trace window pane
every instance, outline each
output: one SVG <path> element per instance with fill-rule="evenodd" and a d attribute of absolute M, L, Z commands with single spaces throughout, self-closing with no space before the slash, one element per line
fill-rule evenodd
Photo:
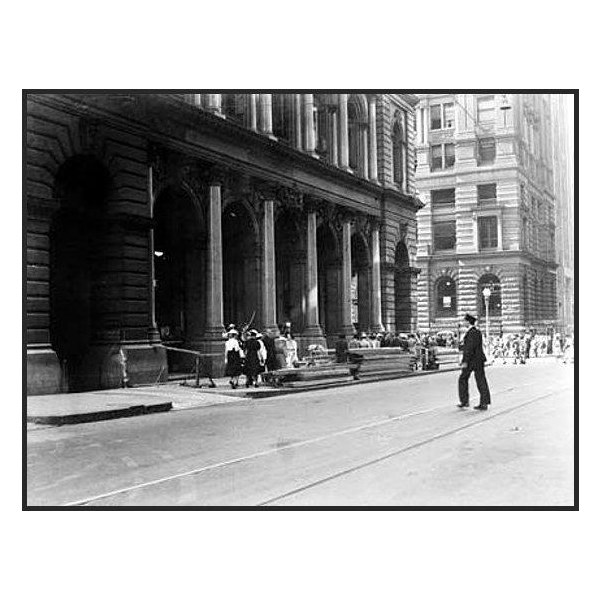
<path fill-rule="evenodd" d="M 478 123 L 493 123 L 495 120 L 495 100 L 494 96 L 485 96 L 487 97 L 478 98 L 477 103 L 477 111 Z"/>
<path fill-rule="evenodd" d="M 434 223 L 434 248 L 436 251 L 445 250 L 451 250 L 455 249 L 456 243 L 456 222 L 445 222 L 443 223 Z"/>
<path fill-rule="evenodd" d="M 444 128 L 454 128 L 454 103 L 448 103 L 444 105 Z"/>
<path fill-rule="evenodd" d="M 479 243 L 480 249 L 494 249 L 498 247 L 498 234 L 497 217 L 493 216 L 489 217 L 480 217 L 478 221 L 479 227 Z"/>
<path fill-rule="evenodd" d="M 455 204 L 455 188 L 448 188 L 450 189 L 432 190 L 431 195 L 432 204 L 436 205 L 443 204 Z"/>
<path fill-rule="evenodd" d="M 493 163 L 496 157 L 496 142 L 494 138 L 479 139 L 478 150 L 478 165 Z"/>
<path fill-rule="evenodd" d="M 445 144 L 445 167 L 450 168 L 454 166 L 455 162 L 455 148 L 454 144 Z"/>
<path fill-rule="evenodd" d="M 497 193 L 496 184 L 484 184 L 477 186 L 478 194 L 478 200 L 480 201 L 491 200 L 495 200 L 497 197 Z"/>
<path fill-rule="evenodd" d="M 441 129 L 442 125 L 441 120 L 441 105 L 435 105 L 430 107 L 431 115 L 431 129 Z"/>
<path fill-rule="evenodd" d="M 432 146 L 431 153 L 431 170 L 440 170 L 443 168 L 442 145 L 436 145 Z"/>

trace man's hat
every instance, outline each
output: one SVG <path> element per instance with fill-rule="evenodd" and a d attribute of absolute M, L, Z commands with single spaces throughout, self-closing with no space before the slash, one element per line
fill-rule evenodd
<path fill-rule="evenodd" d="M 477 320 L 477 318 L 467 313 L 468 314 L 465 314 L 464 320 L 470 323 L 470 325 L 474 325 Z"/>

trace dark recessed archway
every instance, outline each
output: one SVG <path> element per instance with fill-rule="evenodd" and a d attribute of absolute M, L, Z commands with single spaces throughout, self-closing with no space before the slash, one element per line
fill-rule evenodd
<path fill-rule="evenodd" d="M 351 239 L 352 273 L 352 320 L 353 324 L 358 331 L 365 331 L 369 329 L 370 317 L 370 264 L 368 247 L 364 239 L 361 235 L 355 233 Z"/>
<path fill-rule="evenodd" d="M 408 249 L 404 243 L 400 242 L 396 247 L 395 258 L 395 274 L 394 278 L 395 290 L 395 313 L 396 331 L 401 332 L 409 332 L 411 329 L 411 279 Z"/>
<path fill-rule="evenodd" d="M 154 209 L 155 223 L 154 256 L 156 287 L 156 314 L 157 322 L 163 341 L 175 344 L 187 344 L 199 338 L 204 330 L 206 315 L 205 305 L 206 241 L 206 233 L 201 211 L 188 192 L 180 187 L 174 186 L 166 189 L 159 195 Z"/>
<path fill-rule="evenodd" d="M 58 203 L 58 210 L 53 216 L 50 228 L 50 333 L 51 344 L 63 366 L 64 385 L 70 392 L 85 389 L 83 362 L 93 340 L 99 331 L 103 292 L 102 257 L 105 250 L 106 208 L 110 191 L 110 178 L 107 170 L 99 160 L 92 156 L 78 155 L 67 160 L 60 168 L 57 174 L 54 193 Z"/>
<path fill-rule="evenodd" d="M 277 298 L 277 322 L 280 326 L 287 322 L 291 322 L 294 332 L 302 332 L 305 326 L 303 305 L 305 294 L 306 270 L 306 254 L 304 238 L 296 216 L 289 212 L 282 212 L 277 218 L 275 226 L 276 282 Z"/>
<path fill-rule="evenodd" d="M 334 337 L 341 328 L 341 252 L 334 232 L 329 223 L 323 223 L 317 230 L 317 249 L 319 286 L 318 290 L 319 302 L 319 313 L 320 323 L 329 343 L 335 339 Z"/>
<path fill-rule="evenodd" d="M 223 212 L 222 221 L 223 269 L 223 303 L 225 324 L 233 323 L 240 326 L 260 313 L 260 292 L 261 270 L 258 233 L 252 214 L 243 202 L 237 201 L 226 205 Z"/>

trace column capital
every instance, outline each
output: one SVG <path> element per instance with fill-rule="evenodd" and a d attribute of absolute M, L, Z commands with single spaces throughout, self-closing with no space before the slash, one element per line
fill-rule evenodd
<path fill-rule="evenodd" d="M 322 212 L 326 205 L 325 201 L 315 196 L 309 195 L 303 195 L 303 205 L 307 212 L 311 213 L 318 213 Z"/>
<path fill-rule="evenodd" d="M 381 217 L 373 215 L 368 215 L 366 218 L 370 228 L 371 228 L 371 231 L 375 231 L 381 232 L 381 230 L 383 226 L 383 220 Z"/>
<path fill-rule="evenodd" d="M 358 221 L 359 215 L 357 212 L 352 209 L 345 207 L 338 207 L 336 210 L 336 216 L 339 220 L 341 224 L 347 224 L 354 225 Z"/>
<path fill-rule="evenodd" d="M 227 169 L 223 167 L 217 165 L 213 165 L 206 170 L 205 174 L 207 182 L 209 186 L 223 185 L 227 177 L 228 173 Z"/>

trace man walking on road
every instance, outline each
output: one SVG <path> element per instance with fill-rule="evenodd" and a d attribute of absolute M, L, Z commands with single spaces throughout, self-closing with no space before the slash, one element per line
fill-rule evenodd
<path fill-rule="evenodd" d="M 464 320 L 468 323 L 468 329 L 464 337 L 462 348 L 463 354 L 461 366 L 461 372 L 458 383 L 460 404 L 459 402 L 458 407 L 464 408 L 469 406 L 469 379 L 472 371 L 475 373 L 475 378 L 480 397 L 480 405 L 473 407 L 477 410 L 486 411 L 491 402 L 489 389 L 484 370 L 484 364 L 487 360 L 483 350 L 483 345 L 482 334 L 475 326 L 476 318 L 466 313 Z"/>

